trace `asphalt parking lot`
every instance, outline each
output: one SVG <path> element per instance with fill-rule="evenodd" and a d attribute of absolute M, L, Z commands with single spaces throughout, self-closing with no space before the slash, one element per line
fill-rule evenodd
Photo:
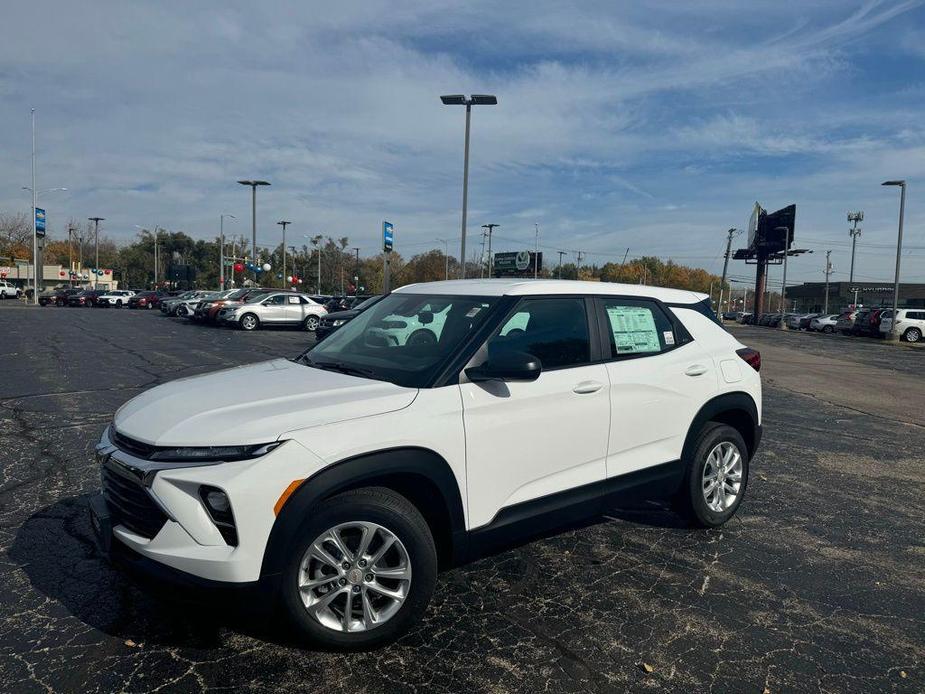
<path fill-rule="evenodd" d="M 689 530 L 657 505 L 615 511 L 599 523 L 563 533 L 444 574 L 422 626 L 393 646 L 374 652 L 347 655 L 301 649 L 271 625 L 254 626 L 223 611 L 161 601 L 140 590 L 97 558 L 87 520 L 85 500 L 99 485 L 92 447 L 117 406 L 146 388 L 168 380 L 281 355 L 294 355 L 312 340 L 310 334 L 294 330 L 236 331 L 204 328 L 154 312 L 20 307 L 0 304 L 0 689 L 7 691 L 97 691 L 300 690 L 334 692 L 680 691 L 687 692 L 919 692 L 925 689 L 925 384 L 925 350 L 736 327 L 735 335 L 763 352 L 765 436 L 740 513 L 726 527 L 713 531 Z"/>

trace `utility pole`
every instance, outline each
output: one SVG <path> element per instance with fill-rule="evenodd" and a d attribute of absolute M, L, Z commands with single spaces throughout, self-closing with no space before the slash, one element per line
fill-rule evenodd
<path fill-rule="evenodd" d="M 739 230 L 735 228 L 730 228 L 727 232 L 727 244 L 725 253 L 723 271 L 719 290 L 718 307 L 718 313 L 722 315 L 722 302 L 724 286 L 726 282 L 728 264 L 731 253 L 731 245 L 732 239 L 739 233 Z"/>
<path fill-rule="evenodd" d="M 231 219 L 236 219 L 235 215 L 227 214 L 221 214 L 220 217 L 220 284 L 220 290 L 226 289 L 225 284 L 224 268 L 225 264 L 224 256 L 225 242 L 223 227 L 224 218 L 228 217 Z"/>
<path fill-rule="evenodd" d="M 282 281 L 288 284 L 286 266 L 286 227 L 292 222 L 288 221 L 280 221 L 276 223 L 282 226 Z"/>
<path fill-rule="evenodd" d="M 825 294 L 824 313 L 829 314 L 829 291 L 830 275 L 833 273 L 834 269 L 830 261 L 831 250 L 827 250 L 826 254 L 825 283 Z"/>
<path fill-rule="evenodd" d="M 68 233 L 69 268 L 69 285 L 73 286 L 74 279 L 73 275 L 75 271 L 73 260 L 73 236 L 76 229 L 73 225 L 69 224 L 67 229 Z"/>
<path fill-rule="evenodd" d="M 485 252 L 485 248 L 487 233 L 486 231 L 483 231 L 481 240 L 480 265 L 480 278 L 484 278 L 485 272 L 486 263 Z"/>
<path fill-rule="evenodd" d="M 488 277 L 491 278 L 493 273 L 492 239 L 493 229 L 501 226 L 498 224 L 491 223 L 482 225 L 482 228 L 487 229 L 488 245 Z"/>
<path fill-rule="evenodd" d="M 355 264 L 355 269 L 354 282 L 355 290 L 354 292 L 355 296 L 359 294 L 359 247 L 353 247 L 355 254 L 356 259 Z"/>
<path fill-rule="evenodd" d="M 539 224 L 535 223 L 535 246 L 533 263 L 534 267 L 534 279 L 538 279 L 538 225 Z"/>
<path fill-rule="evenodd" d="M 562 262 L 563 256 L 567 253 L 564 251 L 559 250 L 561 251 L 558 251 L 559 258 L 558 269 L 558 279 L 562 279 Z"/>
<path fill-rule="evenodd" d="M 881 183 L 885 186 L 897 186 L 901 188 L 896 259 L 895 267 L 894 284 L 891 330 L 888 336 L 889 341 L 899 341 L 901 334 L 898 329 L 897 312 L 898 314 L 898 299 L 900 279 L 900 266 L 902 247 L 904 212 L 904 208 L 906 193 L 906 180 L 891 180 Z"/>
<path fill-rule="evenodd" d="M 584 252 L 579 250 L 580 251 L 576 251 L 577 257 L 576 280 L 580 280 L 580 270 L 582 257 L 584 254 Z"/>
<path fill-rule="evenodd" d="M 863 221 L 864 215 L 863 211 L 847 212 L 847 221 L 853 223 L 853 228 L 849 229 L 849 233 L 852 239 L 852 247 L 850 268 L 849 277 L 849 285 L 853 285 L 853 280 L 855 265 L 855 253 L 857 237 L 861 235 L 862 230 L 858 228 L 858 222 Z"/>
<path fill-rule="evenodd" d="M 95 246 L 95 263 L 93 283 L 94 289 L 97 287 L 99 266 L 99 245 L 98 226 L 100 221 L 104 221 L 105 218 L 99 217 L 92 217 L 87 219 L 94 222 Z"/>

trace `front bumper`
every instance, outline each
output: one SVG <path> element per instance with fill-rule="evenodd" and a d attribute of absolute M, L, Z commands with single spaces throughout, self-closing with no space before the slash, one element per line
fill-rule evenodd
<path fill-rule="evenodd" d="M 96 458 L 101 465 L 114 466 L 137 477 L 150 497 L 167 518 L 152 537 L 146 537 L 118 522 L 118 514 L 112 513 L 108 522 L 94 522 L 94 530 L 100 534 L 100 544 L 105 548 L 107 544 L 115 551 L 123 546 L 145 559 L 204 580 L 225 583 L 247 583 L 259 580 L 267 542 L 275 520 L 274 506 L 281 495 L 293 481 L 305 479 L 323 466 L 322 461 L 295 441 L 288 441 L 261 457 L 242 461 L 211 463 L 184 463 L 153 461 L 138 457 L 114 446 L 107 428 L 97 446 Z M 201 486 L 214 487 L 224 492 L 229 498 L 238 536 L 238 546 L 228 546 L 212 520 L 200 497 Z M 98 521 L 101 515 L 99 502 L 94 502 Z M 115 511 L 111 503 L 106 505 L 108 511 Z"/>

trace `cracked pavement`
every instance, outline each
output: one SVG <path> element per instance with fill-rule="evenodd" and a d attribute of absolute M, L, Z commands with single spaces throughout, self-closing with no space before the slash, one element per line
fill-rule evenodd
<path fill-rule="evenodd" d="M 781 335 L 762 328 L 734 327 L 738 339 L 763 351 L 765 439 L 752 467 L 747 495 L 735 519 L 714 531 L 686 529 L 675 516 L 655 503 L 614 511 L 600 521 L 528 544 L 442 575 L 423 625 L 394 645 L 374 652 L 347 654 L 310 651 L 293 642 L 272 620 L 250 620 L 227 609 L 164 600 L 140 589 L 98 558 L 84 507 L 100 483 L 92 452 L 100 433 L 119 404 L 159 382 L 272 357 L 295 355 L 312 337 L 291 329 L 244 332 L 204 328 L 144 311 L 26 307 L 2 301 L 0 318 L 0 690 L 14 692 L 317 690 L 348 692 L 676 691 L 681 692 L 921 692 L 925 687 L 925 447 L 923 375 L 925 351 L 829 336 Z"/>

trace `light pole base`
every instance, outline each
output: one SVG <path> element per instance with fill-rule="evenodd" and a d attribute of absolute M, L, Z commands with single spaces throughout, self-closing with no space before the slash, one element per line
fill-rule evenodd
<path fill-rule="evenodd" d="M 891 331 L 885 335 L 885 341 L 895 343 L 900 343 L 900 335 L 894 331 Z"/>

